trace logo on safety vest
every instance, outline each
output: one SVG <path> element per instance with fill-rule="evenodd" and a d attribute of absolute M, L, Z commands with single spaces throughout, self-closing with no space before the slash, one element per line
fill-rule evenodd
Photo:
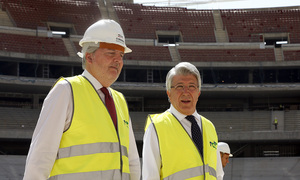
<path fill-rule="evenodd" d="M 127 122 L 129 121 L 123 120 L 125 126 L 128 128 L 129 123 Z"/>
<path fill-rule="evenodd" d="M 210 142 L 210 146 L 216 149 L 217 149 L 217 144 L 214 140 L 214 142 Z"/>

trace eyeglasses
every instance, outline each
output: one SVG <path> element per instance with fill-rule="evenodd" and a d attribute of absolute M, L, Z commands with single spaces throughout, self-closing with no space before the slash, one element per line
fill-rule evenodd
<path fill-rule="evenodd" d="M 199 86 L 193 85 L 184 86 L 182 85 L 178 85 L 174 86 L 171 86 L 171 88 L 173 88 L 178 91 L 185 91 L 183 90 L 187 88 L 187 90 L 191 91 L 195 91 L 198 87 L 199 89 Z"/>

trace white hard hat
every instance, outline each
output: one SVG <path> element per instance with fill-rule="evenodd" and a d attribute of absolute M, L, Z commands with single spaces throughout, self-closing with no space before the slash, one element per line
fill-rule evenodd
<path fill-rule="evenodd" d="M 219 142 L 218 145 L 218 149 L 219 151 L 224 153 L 229 154 L 230 157 L 234 156 L 230 153 L 230 149 L 228 144 L 223 142 Z"/>
<path fill-rule="evenodd" d="M 79 44 L 82 48 L 84 43 L 90 43 L 94 42 L 95 44 L 100 43 L 101 45 L 101 42 L 119 45 L 123 47 L 124 49 L 124 53 L 129 53 L 133 51 L 125 45 L 125 37 L 123 31 L 121 27 L 118 23 L 113 20 L 106 19 L 102 19 L 93 24 L 86 30 L 82 39 L 80 40 Z"/>

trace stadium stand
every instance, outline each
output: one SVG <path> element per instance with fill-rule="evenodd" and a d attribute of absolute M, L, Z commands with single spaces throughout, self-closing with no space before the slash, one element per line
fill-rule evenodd
<path fill-rule="evenodd" d="M 300 115 L 299 111 L 295 110 L 291 110 L 291 111 L 285 113 L 285 125 L 284 123 L 285 127 L 285 130 L 290 131 L 294 131 L 299 129 L 300 125 Z"/>
<path fill-rule="evenodd" d="M 197 106 L 198 111 L 213 122 L 217 130 L 220 141 L 228 142 L 237 159 L 231 162 L 235 166 L 225 172 L 229 178 L 237 176 L 242 177 L 249 175 L 237 167 L 244 165 L 255 170 L 252 165 L 258 165 L 257 159 L 272 158 L 267 160 L 260 160 L 266 165 L 268 160 L 279 162 L 296 162 L 290 159 L 274 160 L 271 156 L 283 158 L 300 156 L 300 45 L 300 36 L 299 7 L 239 10 L 235 9 L 211 10 L 200 10 L 172 7 L 145 6 L 128 2 L 114 2 L 99 0 L 0 0 L 1 9 L 0 16 L 0 151 L 5 162 L 11 161 L 15 162 L 16 156 L 8 157 L 12 155 L 26 155 L 34 128 L 45 97 L 59 76 L 70 76 L 82 73 L 81 59 L 75 55 L 81 48 L 78 43 L 87 27 L 100 18 L 113 18 L 121 24 L 126 37 L 126 44 L 134 51 L 124 56 L 124 67 L 119 78 L 113 87 L 123 93 L 127 100 L 139 151 L 141 156 L 145 120 L 148 114 L 161 112 L 170 107 L 165 90 L 165 77 L 170 68 L 182 61 L 189 61 L 197 66 L 202 76 L 202 90 Z M 12 176 L 8 178 L 6 166 L 0 166 L 0 179 L 21 179 L 20 165 L 26 161 L 23 156 Z M 53 35 L 54 30 L 64 30 L 68 35 Z M 276 116 L 279 122 L 277 131 L 274 127 L 273 121 Z M 293 168 L 288 176 L 299 179 Z M 286 44 L 276 44 L 277 41 L 286 41 Z M 282 174 L 288 174 L 283 168 Z"/>
<path fill-rule="evenodd" d="M 214 119 L 214 121 L 216 128 L 218 132 L 228 132 L 241 131 L 241 130 L 246 132 L 249 131 L 266 131 L 270 129 L 270 121 L 267 120 L 271 118 L 270 113 L 266 111 L 260 111 L 242 112 L 236 111 L 234 112 L 222 112 L 218 113 L 204 112 L 202 114 L 209 119 Z"/>
<path fill-rule="evenodd" d="M 156 61 L 172 61 L 172 60 L 168 47 L 149 46 L 136 46 L 130 45 L 132 46 L 127 46 L 132 49 L 132 53 L 126 54 L 125 56 L 125 60 L 137 60 Z"/>
<path fill-rule="evenodd" d="M 79 44 L 79 41 L 73 41 L 73 44 L 77 52 L 81 52 L 81 48 Z"/>
<path fill-rule="evenodd" d="M 5 10 L 12 19 L 16 27 L 35 29 L 38 27 L 48 27 L 48 22 L 64 23 L 68 23 L 73 24 L 75 28 L 75 32 L 82 35 L 88 26 L 102 17 L 98 7 L 98 1 L 94 0 L 84 1 L 85 0 L 73 1 L 63 0 L 59 1 L 53 0 L 25 0 L 27 1 L 11 0 L 7 1 L 5 0 L 1 0 L 2 9 Z"/>
<path fill-rule="evenodd" d="M 299 60 L 300 54 L 300 50 L 284 50 L 283 53 L 285 61 L 295 61 Z"/>
<path fill-rule="evenodd" d="M 25 53 L 32 54 L 41 54 L 57 56 L 69 56 L 69 54 L 61 38 L 54 38 L 42 37 L 28 36 L 22 35 L 8 34 L 0 33 L 0 38 L 2 42 L 0 48 L 2 51 L 13 52 Z"/>
<path fill-rule="evenodd" d="M 178 49 L 181 59 L 181 61 L 201 62 L 202 61 L 207 62 L 211 62 L 220 61 L 227 62 L 232 61 L 230 62 L 243 61 L 275 61 L 275 57 L 274 50 L 272 49 L 221 49 L 223 50 L 217 49 L 212 50 L 210 49 L 204 49 L 200 50 L 192 49 Z"/>
<path fill-rule="evenodd" d="M 35 127 L 40 110 L 40 109 L 19 108 L 5 107 L 0 107 L 0 112 L 1 120 L 0 129 L 32 129 Z"/>
<path fill-rule="evenodd" d="M 145 6 L 137 4 L 125 3 L 120 3 L 116 2 L 112 4 L 114 4 L 116 12 L 118 16 L 126 37 L 131 38 L 156 39 L 156 31 L 180 31 L 182 35 L 183 42 L 216 42 L 214 32 L 214 22 L 213 18 L 212 11 L 191 10 L 184 8 L 176 8 L 171 7 L 169 8 L 163 7 Z"/>
<path fill-rule="evenodd" d="M 273 9 L 245 10 L 241 10 L 237 9 L 233 10 L 221 10 L 221 15 L 223 22 L 224 26 L 227 30 L 230 42 L 259 42 L 263 41 L 263 33 L 282 33 L 284 32 L 289 33 L 289 39 L 290 43 L 300 43 L 300 33 L 299 29 L 300 25 L 300 21 L 298 17 L 300 16 L 300 11 L 298 8 L 292 9 Z"/>

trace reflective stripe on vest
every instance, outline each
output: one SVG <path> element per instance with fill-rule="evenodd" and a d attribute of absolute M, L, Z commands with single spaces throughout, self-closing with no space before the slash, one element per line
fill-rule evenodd
<path fill-rule="evenodd" d="M 60 148 L 59 151 L 57 158 L 57 159 L 70 157 L 75 156 L 79 156 L 92 154 L 101 153 L 112 153 L 119 152 L 119 143 L 102 142 L 100 143 L 96 143 L 80 145 L 76 145 L 71 147 Z M 122 155 L 128 157 L 127 147 L 121 146 Z"/>
<path fill-rule="evenodd" d="M 203 147 L 204 155 L 203 159 L 188 133 L 184 129 L 181 124 L 170 112 L 166 111 L 165 113 L 159 114 L 149 115 L 146 124 L 146 130 L 150 122 L 153 123 L 155 129 L 157 133 L 162 163 L 161 175 L 161 179 L 175 180 L 190 179 L 209 179 L 216 180 L 217 147 L 216 145 L 218 141 L 217 135 L 215 129 L 213 125 L 210 121 L 205 118 L 201 116 L 203 140 Z"/>
<path fill-rule="evenodd" d="M 130 180 L 130 174 L 124 173 L 122 175 L 122 179 L 119 177 L 121 177 L 120 172 L 119 170 L 109 170 L 105 171 L 87 172 L 82 173 L 70 174 L 64 174 L 56 176 L 51 177 L 47 180 L 84 180 L 86 179 L 91 180 L 95 179 L 112 180 Z"/>
<path fill-rule="evenodd" d="M 126 101 L 122 94 L 112 89 L 111 90 L 117 113 L 118 129 L 118 133 L 104 104 L 100 98 L 97 92 L 89 81 L 84 76 L 76 76 L 66 79 L 71 86 L 74 107 L 72 120 L 69 129 L 64 132 L 62 136 L 61 141 L 56 160 L 54 164 L 50 175 L 50 179 L 68 180 L 71 179 L 103 179 L 112 180 L 116 179 L 129 180 L 129 176 L 130 172 L 129 167 L 128 153 L 129 141 L 129 115 Z M 64 78 L 59 79 L 64 81 Z"/>
<path fill-rule="evenodd" d="M 203 166 L 198 166 L 198 167 L 187 169 L 181 171 L 171 175 L 163 179 L 166 180 L 181 180 L 195 177 L 202 176 L 204 175 L 203 168 Z M 205 165 L 204 168 L 205 168 L 205 172 L 209 172 L 209 174 L 215 177 L 216 177 L 216 170 L 211 167 L 207 165 Z"/>

